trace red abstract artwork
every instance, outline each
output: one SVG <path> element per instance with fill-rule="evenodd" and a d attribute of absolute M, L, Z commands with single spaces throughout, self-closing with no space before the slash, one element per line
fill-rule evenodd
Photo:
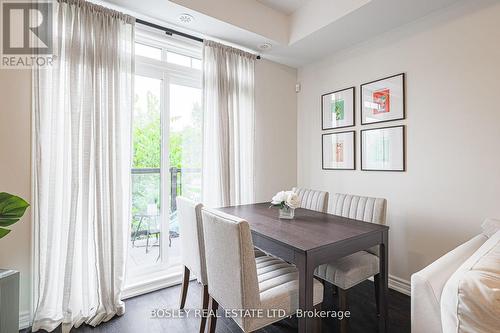
<path fill-rule="evenodd" d="M 373 92 L 373 101 L 376 106 L 377 104 L 377 107 L 372 109 L 372 113 L 375 114 L 386 113 L 390 112 L 390 89 L 384 89 Z"/>

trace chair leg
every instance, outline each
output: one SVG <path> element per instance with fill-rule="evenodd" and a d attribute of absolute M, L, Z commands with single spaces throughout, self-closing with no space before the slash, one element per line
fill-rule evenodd
<path fill-rule="evenodd" d="M 216 325 L 217 321 L 217 317 L 216 313 L 218 308 L 218 304 L 216 300 L 210 296 L 210 315 L 208 323 L 208 333 L 215 333 Z"/>
<path fill-rule="evenodd" d="M 184 309 L 189 283 L 190 274 L 190 270 L 185 266 L 184 267 L 183 280 L 182 285 L 180 301 L 180 308 L 181 310 Z"/>
<path fill-rule="evenodd" d="M 146 253 L 150 252 L 149 251 L 149 242 L 150 232 L 150 228 L 148 224 L 148 227 L 146 237 L 147 237 L 146 242 Z"/>
<path fill-rule="evenodd" d="M 141 226 L 143 221 L 143 217 L 141 217 L 134 233 L 133 239 L 132 242 L 132 247 L 135 247 L 135 242 L 137 238 L 139 230 Z"/>
<path fill-rule="evenodd" d="M 347 294 L 347 290 L 341 289 L 343 288 L 338 288 L 339 306 L 339 311 L 341 311 L 345 313 L 348 309 Z M 348 331 L 348 319 L 344 317 L 340 322 L 340 333 L 347 333 Z"/>
<path fill-rule="evenodd" d="M 376 274 L 374 277 L 375 298 L 376 302 L 376 306 L 377 316 L 380 316 L 380 309 L 379 290 L 380 286 L 379 281 L 379 274 Z"/>
<path fill-rule="evenodd" d="M 199 333 L 203 333 L 205 330 L 207 319 L 207 315 L 209 303 L 209 298 L 208 287 L 207 285 L 203 285 L 202 300 L 202 306 L 203 314 L 201 320 Z"/>
<path fill-rule="evenodd" d="M 321 278 L 315 276 L 315 279 L 319 281 L 323 286 L 324 288 L 326 284 L 325 282 L 326 281 Z"/>

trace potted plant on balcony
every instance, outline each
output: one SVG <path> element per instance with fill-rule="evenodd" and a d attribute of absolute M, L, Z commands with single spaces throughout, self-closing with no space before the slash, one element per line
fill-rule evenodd
<path fill-rule="evenodd" d="M 0 269 L 0 304 L 9 304 L 9 306 L 0 308 L 0 320 L 2 332 L 5 328 L 5 332 L 19 332 L 19 272 L 12 270 L 4 269 Z M 9 234 L 11 230 L 6 228 L 13 225 L 21 219 L 29 205 L 25 200 L 17 196 L 4 192 L 0 192 L 0 239 Z"/>

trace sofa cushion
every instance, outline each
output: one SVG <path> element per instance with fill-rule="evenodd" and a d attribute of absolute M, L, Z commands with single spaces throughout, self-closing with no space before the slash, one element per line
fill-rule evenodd
<path fill-rule="evenodd" d="M 446 283 L 453 274 L 461 265 L 465 260 L 471 256 L 485 243 L 488 238 L 480 234 L 447 253 L 420 271 L 413 274 L 411 278 L 411 329 L 412 333 L 442 333 L 441 317 L 440 308 L 442 292 Z"/>
<path fill-rule="evenodd" d="M 445 284 L 441 300 L 441 316 L 443 333 L 482 333 L 497 332 L 500 326 L 500 231 L 497 231 L 470 257 L 461 265 Z"/>
<path fill-rule="evenodd" d="M 500 230 L 500 220 L 496 219 L 488 218 L 483 221 L 483 222 L 481 226 L 482 228 L 482 232 L 485 236 L 490 237 L 498 231 Z"/>

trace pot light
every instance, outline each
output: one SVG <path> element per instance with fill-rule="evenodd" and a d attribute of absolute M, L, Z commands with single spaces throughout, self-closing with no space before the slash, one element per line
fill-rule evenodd
<path fill-rule="evenodd" d="M 181 23 L 185 24 L 189 24 L 193 22 L 194 21 L 194 17 L 192 15 L 185 13 L 181 14 L 180 14 L 178 18 Z"/>
<path fill-rule="evenodd" d="M 271 50 L 272 48 L 272 44 L 265 42 L 267 43 L 263 43 L 259 45 L 258 46 L 259 49 L 264 51 Z"/>

